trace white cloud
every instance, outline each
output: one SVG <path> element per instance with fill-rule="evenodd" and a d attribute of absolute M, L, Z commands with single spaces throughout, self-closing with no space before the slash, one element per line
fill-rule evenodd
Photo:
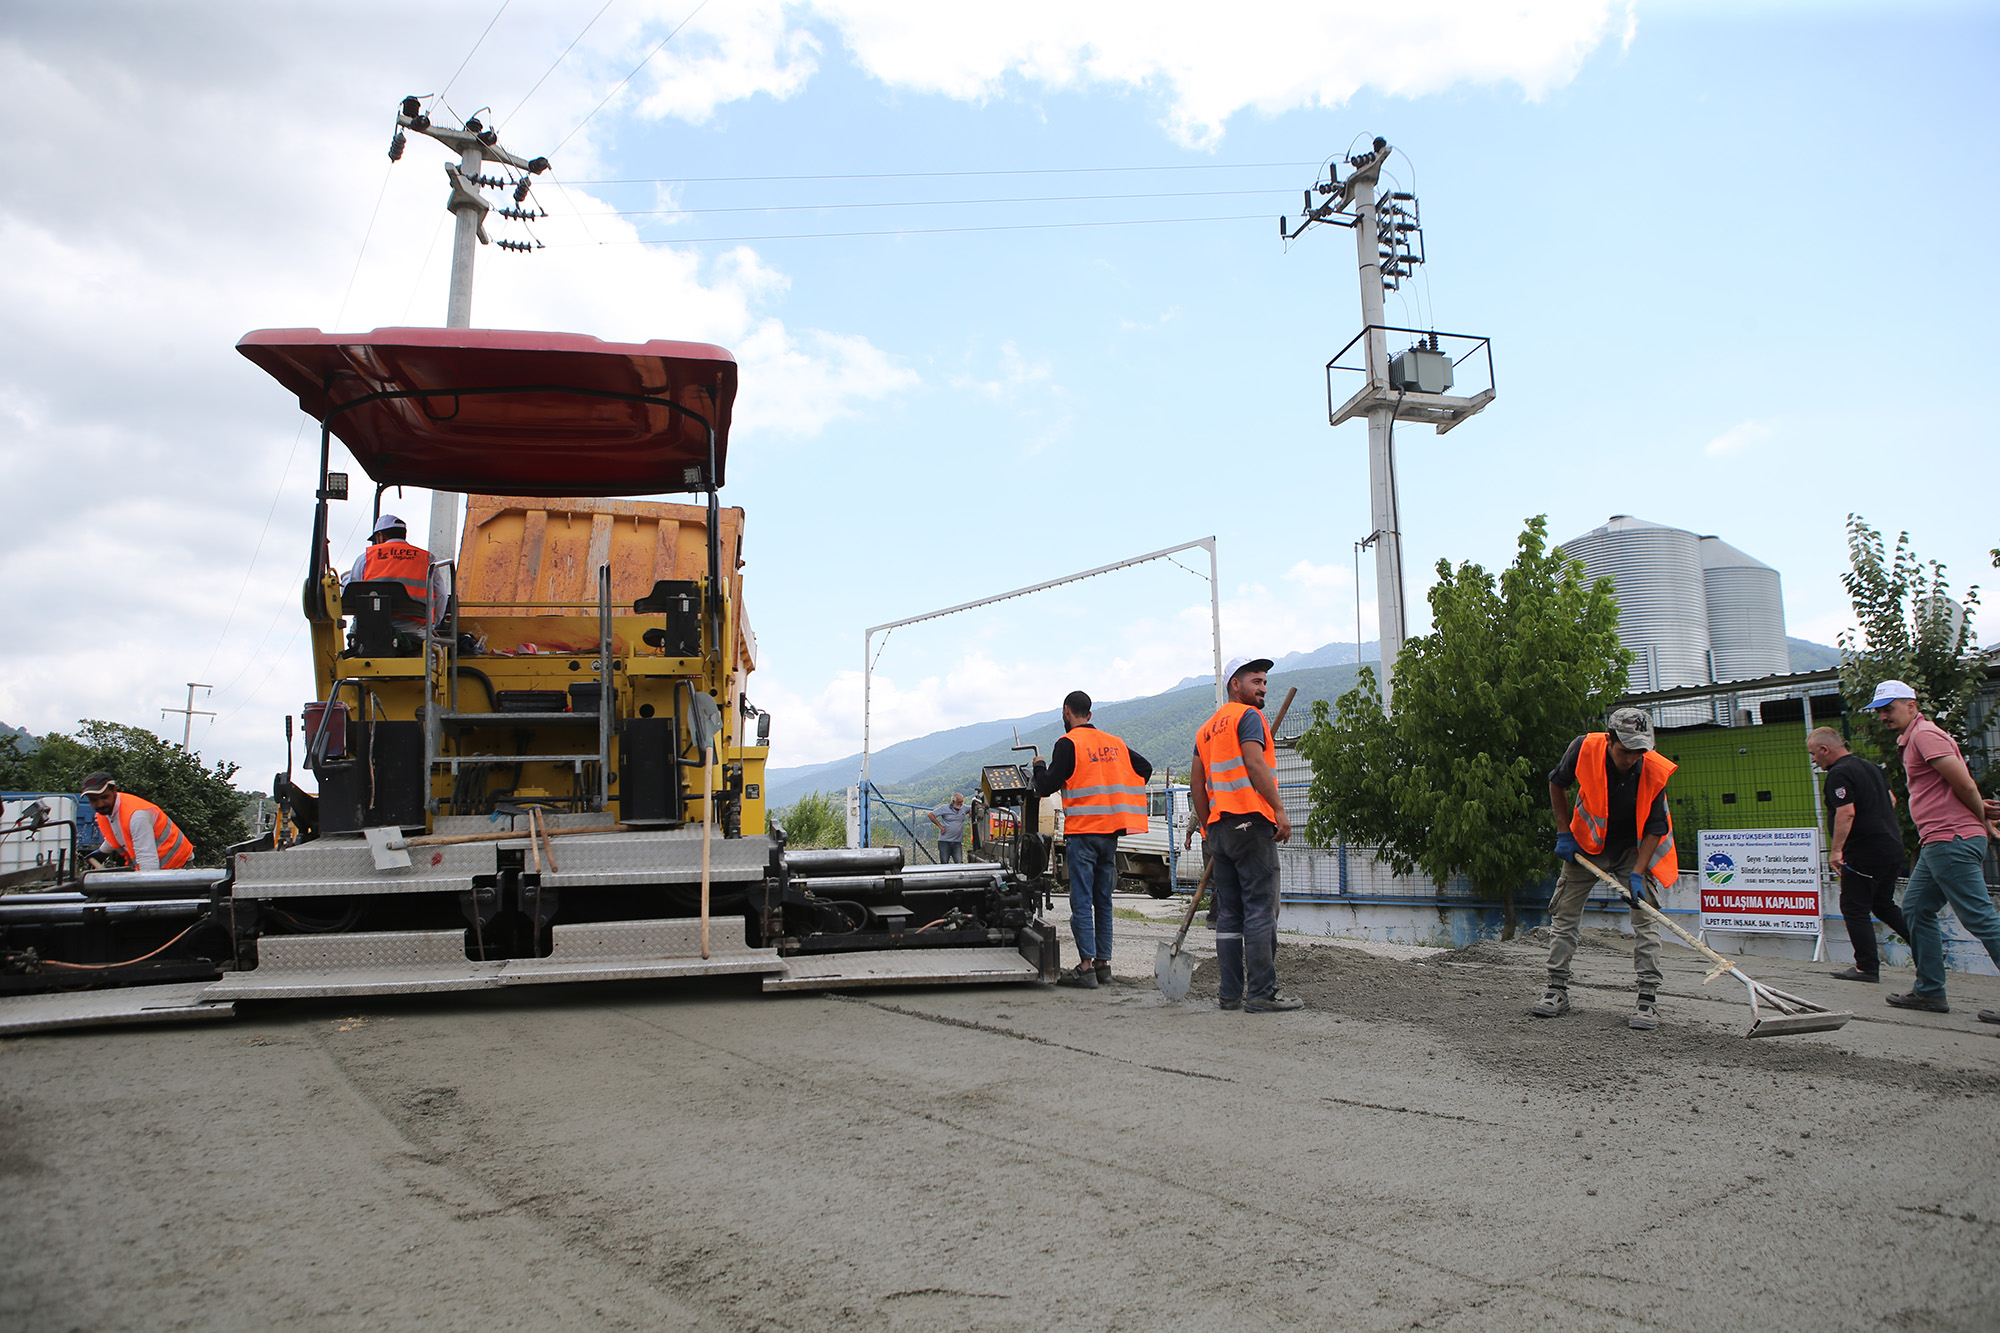
<path fill-rule="evenodd" d="M 1771 436 L 1773 432 L 1771 425 L 1750 419 L 1732 427 L 1708 442 L 1704 451 L 1711 457 L 1721 457 L 1739 452 Z"/>
<path fill-rule="evenodd" d="M 908 4 L 905 0 L 813 0 L 812 9 L 832 22 L 862 67 L 887 84 L 976 102 L 1000 96 L 1016 81 L 1052 91 L 1103 85 L 1159 96 L 1166 104 L 1165 122 L 1172 136 L 1190 146 L 1213 147 L 1230 117 L 1247 108 L 1271 115 L 1302 107 L 1339 106 L 1365 87 L 1394 96 L 1419 96 L 1463 83 L 1512 84 L 1536 99 L 1571 80 L 1594 48 L 1633 22 L 1629 8 L 1608 0 L 1530 0 L 1504 5 L 1478 0 L 1417 0 L 1391 7 L 1351 0 L 1274 0 L 1221 15 L 1212 6 L 1116 0 L 1081 6 L 1061 0 L 1023 0 L 998 8 Z"/>
<path fill-rule="evenodd" d="M 283 760 L 278 720 L 312 689 L 298 610 L 317 444 L 282 391 L 230 350 L 247 329 L 276 326 L 361 327 L 441 323 L 449 259 L 442 146 L 415 135 L 394 168 L 385 159 L 397 96 L 439 87 L 493 11 L 487 4 L 327 11 L 213 6 L 14 7 L 0 23 L 0 116 L 18 132 L 1 211 L 0 436 L 15 504 L 0 538 L 0 583 L 9 589 L 8 632 L 0 641 L 0 719 L 44 732 L 98 716 L 180 734 L 157 710 L 182 705 L 188 679 L 214 682 L 218 720 L 196 740 L 208 756 L 240 759 L 257 785 Z M 669 336 L 732 346 L 745 370 L 738 434 L 809 438 L 832 420 L 917 382 L 892 356 L 848 331 L 791 327 L 777 312 L 790 280 L 746 247 L 709 259 L 676 248 L 639 245 L 637 232 L 585 189 L 544 179 L 535 193 L 554 214 L 535 229 L 550 248 L 526 257 L 480 248 L 474 311 L 480 325 L 580 330 L 614 341 Z M 514 118 L 505 103 L 492 116 L 510 149 L 554 155 L 566 180 L 591 176 L 604 138 L 627 126 L 641 78 L 556 152 L 556 147 L 667 28 L 641 10 L 621 29 L 594 30 Z M 795 91 L 814 69 L 810 36 L 778 32 L 777 9 L 730 6 L 678 37 L 658 68 L 686 78 L 651 111 L 700 117 L 700 102 Z M 516 8 L 504 14 L 450 96 L 455 112 L 478 110 L 472 97 L 532 87 L 587 15 Z M 367 509 L 365 498 L 334 512 L 335 560 L 351 559 Z M 421 517 L 428 500 L 416 491 L 391 503 Z"/>

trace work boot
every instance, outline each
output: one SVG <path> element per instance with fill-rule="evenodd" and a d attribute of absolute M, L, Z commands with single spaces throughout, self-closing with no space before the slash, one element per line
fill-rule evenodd
<path fill-rule="evenodd" d="M 1571 1007 L 1566 987 L 1550 985 L 1544 995 L 1531 1009 L 1531 1014 L 1536 1017 L 1551 1018 L 1568 1013 Z"/>
<path fill-rule="evenodd" d="M 1921 996 L 1913 992 L 1907 993 L 1893 993 L 1885 997 L 1887 1003 L 1893 1007 L 1939 1013 L 1950 1013 L 1947 1001 L 1942 997 Z"/>
<path fill-rule="evenodd" d="M 1243 1002 L 1243 1009 L 1245 1013 L 1286 1012 L 1305 1008 L 1303 1000 L 1274 991 L 1270 995 L 1259 998 L 1246 998 Z"/>
<path fill-rule="evenodd" d="M 1853 966 L 1845 969 L 1834 971 L 1829 974 L 1837 979 L 1860 982 L 1879 983 L 1879 974 L 1863 972 Z"/>
<path fill-rule="evenodd" d="M 1656 997 L 1652 995 L 1641 994 L 1638 998 L 1635 1010 L 1628 1020 L 1628 1027 L 1635 1030 L 1648 1031 L 1656 1029 L 1659 1025 Z"/>
<path fill-rule="evenodd" d="M 1244 1002 L 1239 998 L 1219 998 L 1218 1007 L 1225 1011 L 1242 1011 Z"/>
<path fill-rule="evenodd" d="M 1095 974 L 1100 985 L 1107 985 L 1112 982 L 1113 976 L 1111 963 L 1109 959 L 1098 959 L 1095 965 Z"/>
<path fill-rule="evenodd" d="M 1078 963 L 1074 968 L 1062 971 L 1055 982 L 1059 986 L 1087 989 L 1097 989 L 1099 984 L 1095 968 L 1088 959 Z"/>
<path fill-rule="evenodd" d="M 2000 1025 L 2000 1010 L 1992 1009 L 1983 1009 L 1977 1012 L 1978 1021 Z"/>

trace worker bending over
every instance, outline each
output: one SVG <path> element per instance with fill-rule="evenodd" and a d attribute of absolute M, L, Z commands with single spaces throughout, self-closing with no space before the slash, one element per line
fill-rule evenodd
<path fill-rule="evenodd" d="M 1049 762 L 1034 760 L 1034 787 L 1039 797 L 1063 790 L 1064 848 L 1072 906 L 1072 935 L 1080 957 L 1077 966 L 1059 976 L 1058 985 L 1093 988 L 1112 979 L 1113 894 L 1117 880 L 1117 839 L 1120 833 L 1142 833 L 1148 829 L 1145 785 L 1153 766 L 1116 736 L 1093 727 L 1091 697 L 1080 689 L 1066 696 L 1060 709 L 1066 734 L 1053 745 Z"/>
<path fill-rule="evenodd" d="M 1564 864 L 1550 906 L 1552 937 L 1546 994 L 1530 1010 L 1537 1017 L 1557 1017 L 1570 1011 L 1571 960 L 1579 942 L 1583 909 L 1597 878 L 1576 860 L 1587 857 L 1616 879 L 1626 881 L 1634 898 L 1659 904 L 1655 886 L 1675 883 L 1679 868 L 1664 788 L 1677 766 L 1656 751 L 1652 720 L 1643 710 L 1625 706 L 1611 713 L 1607 730 L 1577 737 L 1549 777 L 1551 802 L 1559 830 L 1555 851 Z M 1627 1026 L 1643 1031 L 1658 1027 L 1657 996 L 1662 980 L 1658 926 L 1635 905 L 1632 916 L 1638 1000 Z M 1573 784 L 1578 792 L 1573 806 L 1568 791 Z"/>
<path fill-rule="evenodd" d="M 191 842 L 156 804 L 120 791 L 112 774 L 99 770 L 87 776 L 81 791 L 96 813 L 96 822 L 106 850 L 118 850 L 132 867 L 143 872 L 179 868 L 188 864 L 194 854 Z"/>
<path fill-rule="evenodd" d="M 388 582 L 400 585 L 418 605 L 428 611 L 431 556 L 428 551 L 407 542 L 407 528 L 404 520 L 392 514 L 383 514 L 377 519 L 367 548 L 356 560 L 345 582 Z M 424 618 L 394 617 L 392 623 L 399 633 L 423 637 L 428 627 L 428 614 Z"/>
<path fill-rule="evenodd" d="M 1214 898 L 1220 1008 L 1250 1012 L 1279 1012 L 1301 1009 L 1304 1001 L 1279 993 L 1275 971 L 1276 922 L 1279 899 L 1279 867 L 1275 844 L 1288 840 L 1291 829 L 1276 782 L 1273 739 L 1262 711 L 1271 659 L 1236 659 L 1227 666 L 1227 702 L 1197 730 L 1190 794 L 1197 823 L 1202 827 Z"/>

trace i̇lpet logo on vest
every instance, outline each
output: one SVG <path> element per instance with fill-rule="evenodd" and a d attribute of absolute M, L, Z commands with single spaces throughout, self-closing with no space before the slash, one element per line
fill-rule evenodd
<path fill-rule="evenodd" d="M 1732 857 L 1724 852 L 1718 851 L 1711 854 L 1705 862 L 1704 875 L 1708 882 L 1717 885 L 1726 885 L 1732 882 L 1736 874 L 1736 868 Z"/>

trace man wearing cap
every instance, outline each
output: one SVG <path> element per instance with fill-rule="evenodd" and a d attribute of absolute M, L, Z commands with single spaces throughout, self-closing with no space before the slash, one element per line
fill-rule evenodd
<path fill-rule="evenodd" d="M 1809 734 L 1807 747 L 1812 760 L 1825 773 L 1823 797 L 1830 824 L 1829 865 L 1840 881 L 1839 903 L 1854 955 L 1853 966 L 1833 973 L 1838 979 L 1879 982 L 1879 952 L 1872 920 L 1877 917 L 1907 941 L 1910 929 L 1894 898 L 1894 886 L 1906 863 L 1902 835 L 1895 811 L 1895 800 L 1881 768 L 1850 751 L 1839 731 L 1821 726 Z"/>
<path fill-rule="evenodd" d="M 1046 764 L 1037 756 L 1032 779 L 1038 797 L 1063 792 L 1064 850 L 1072 907 L 1072 936 L 1079 954 L 1078 965 L 1058 978 L 1058 984 L 1088 989 L 1112 981 L 1113 894 L 1117 880 L 1117 838 L 1122 833 L 1143 833 L 1148 829 L 1145 786 L 1153 766 L 1119 738 L 1092 725 L 1092 698 L 1080 689 L 1065 696 L 1060 713 L 1067 733 L 1056 741 Z"/>
<path fill-rule="evenodd" d="M 114 775 L 104 770 L 87 775 L 81 791 L 95 812 L 104 851 L 118 850 L 135 870 L 148 871 L 182 868 L 192 859 L 193 849 L 189 840 L 156 804 L 119 791 Z"/>
<path fill-rule="evenodd" d="M 1996 912 L 1984 883 L 1983 862 L 1995 828 L 1957 743 L 1944 730 L 1923 716 L 1913 687 L 1901 680 L 1884 680 L 1867 706 L 1895 733 L 1906 774 L 1911 813 L 1922 843 L 1902 901 L 1917 975 L 1912 991 L 1884 997 L 1894 1007 L 1947 1013 L 1943 941 L 1937 914 L 1949 902 L 1961 925 L 2000 965 L 2000 912 Z"/>
<path fill-rule="evenodd" d="M 1613 878 L 1627 883 L 1632 896 L 1657 903 L 1657 886 L 1672 884 L 1679 875 L 1665 788 L 1677 765 L 1656 752 L 1652 719 L 1640 709 L 1625 706 L 1611 713 L 1607 730 L 1576 737 L 1549 778 L 1551 802 L 1559 831 L 1556 848 L 1563 865 L 1550 906 L 1552 938 L 1546 994 L 1530 1010 L 1537 1017 L 1555 1018 L 1571 1010 L 1568 989 L 1586 901 L 1598 879 L 1576 860 L 1586 856 Z M 1648 915 L 1635 908 L 1632 913 L 1638 1000 L 1627 1026 L 1643 1031 L 1658 1028 L 1657 996 L 1662 980 L 1658 928 Z M 1574 804 L 1568 791 L 1573 785 L 1578 789 Z"/>
<path fill-rule="evenodd" d="M 430 556 L 426 550 L 408 543 L 406 525 L 400 517 L 385 513 L 376 520 L 368 548 L 356 559 L 346 582 L 389 582 L 401 585 L 420 606 L 428 607 Z M 392 621 L 397 632 L 418 636 L 426 632 L 427 620 L 396 616 Z"/>
<path fill-rule="evenodd" d="M 1196 821 L 1203 831 L 1214 898 L 1220 1008 L 1250 1012 L 1284 1012 L 1303 1008 L 1303 1001 L 1279 992 L 1275 970 L 1276 925 L 1279 896 L 1279 871 L 1276 844 L 1288 840 L 1291 829 L 1276 782 L 1273 739 L 1263 714 L 1270 658 L 1237 658 L 1227 664 L 1227 702 L 1197 730 L 1190 793 Z"/>

